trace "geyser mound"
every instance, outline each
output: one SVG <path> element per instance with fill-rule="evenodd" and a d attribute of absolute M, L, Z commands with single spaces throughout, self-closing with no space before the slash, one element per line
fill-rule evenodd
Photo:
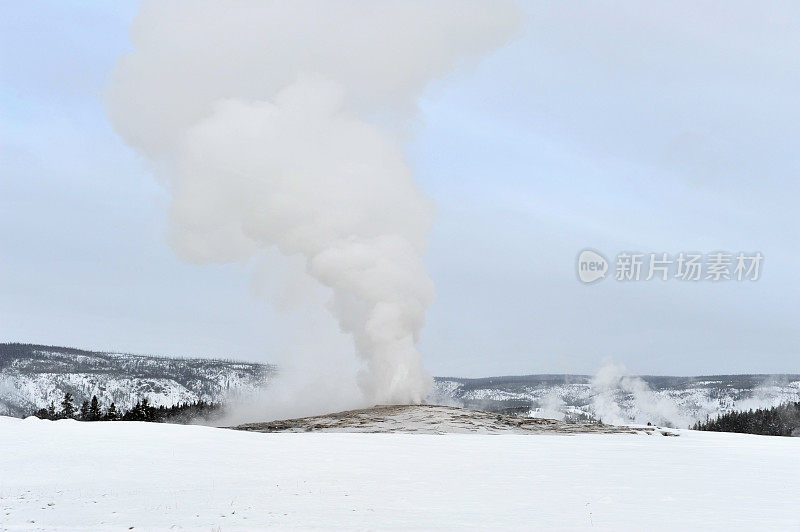
<path fill-rule="evenodd" d="M 503 433 L 519 434 L 629 433 L 651 433 L 668 434 L 653 427 L 632 427 L 606 425 L 599 423 L 568 423 L 556 420 L 525 417 L 437 405 L 417 404 L 413 405 L 379 405 L 371 408 L 345 411 L 318 416 L 240 425 L 228 428 L 257 432 L 324 432 L 403 433 L 433 434 L 462 433 L 498 434 Z"/>

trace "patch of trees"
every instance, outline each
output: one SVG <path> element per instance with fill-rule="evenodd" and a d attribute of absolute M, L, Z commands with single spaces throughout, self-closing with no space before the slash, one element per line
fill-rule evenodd
<path fill-rule="evenodd" d="M 220 403 L 208 402 L 200 400 L 190 403 L 186 402 L 166 407 L 162 405 L 157 407 L 151 405 L 146 398 L 140 400 L 129 410 L 118 409 L 114 402 L 105 408 L 95 395 L 90 401 L 84 401 L 80 408 L 76 408 L 72 394 L 66 392 L 58 410 L 52 401 L 48 407 L 37 410 L 31 414 L 41 419 L 57 420 L 62 419 L 75 419 L 81 421 L 140 421 L 170 423 L 189 423 L 196 420 L 203 420 L 210 421 L 221 414 L 223 405 Z"/>
<path fill-rule="evenodd" d="M 705 422 L 698 422 L 691 428 L 695 430 L 742 433 L 781 436 L 800 436 L 800 402 L 788 402 L 773 408 L 742 411 L 736 411 L 721 415 L 714 419 L 707 418 Z"/>

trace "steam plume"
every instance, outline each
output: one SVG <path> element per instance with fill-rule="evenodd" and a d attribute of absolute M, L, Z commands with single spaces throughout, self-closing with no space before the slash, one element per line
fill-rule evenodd
<path fill-rule="evenodd" d="M 330 309 L 343 331 L 349 332 L 366 366 L 358 381 L 369 402 L 419 402 L 426 397 L 431 384 L 415 345 L 435 292 L 422 259 L 433 214 L 432 204 L 417 189 L 399 143 L 415 110 L 415 100 L 431 81 L 453 70 L 460 63 L 505 43 L 516 28 L 518 13 L 511 5 L 479 0 L 383 2 L 265 1 L 200 2 L 179 0 L 145 3 L 131 29 L 133 52 L 121 58 L 113 73 L 107 96 L 107 111 L 120 136 L 151 160 L 172 194 L 169 235 L 171 245 L 183 259 L 201 262 L 246 261 L 271 248 L 304 258 L 307 272 L 332 291 Z"/>
<path fill-rule="evenodd" d="M 592 404 L 595 415 L 606 423 L 621 424 L 631 423 L 644 424 L 648 422 L 671 427 L 690 427 L 692 420 L 683 414 L 673 398 L 657 395 L 642 378 L 628 375 L 624 364 L 615 363 L 612 359 L 606 358 L 592 380 L 592 389 L 594 393 Z M 629 395 L 631 404 L 626 414 L 623 410 L 621 403 L 624 395 Z"/>

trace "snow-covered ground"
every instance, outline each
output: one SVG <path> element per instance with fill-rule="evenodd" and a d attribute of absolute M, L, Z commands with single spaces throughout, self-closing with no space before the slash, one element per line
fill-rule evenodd
<path fill-rule="evenodd" d="M 316 433 L 255 433 L 205 427 L 122 422 L 90 423 L 0 418 L 0 529 L 152 530 L 157 529 L 245 530 L 262 527 L 441 528 L 486 528 L 709 529 L 787 529 L 800 527 L 800 439 L 681 431 L 679 437 L 638 434 L 532 435 L 451 434 L 447 435 Z"/>

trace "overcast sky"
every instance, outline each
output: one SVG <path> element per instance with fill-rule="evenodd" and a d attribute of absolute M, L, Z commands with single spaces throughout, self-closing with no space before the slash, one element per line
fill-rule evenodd
<path fill-rule="evenodd" d="M 796 3 L 568 3 L 522 3 L 527 17 L 522 35 L 503 49 L 429 87 L 419 104 L 420 112 L 406 150 L 420 186 L 438 207 L 426 261 L 437 292 L 420 345 L 427 368 L 436 375 L 476 376 L 529 373 L 592 373 L 609 356 L 639 374 L 676 374 L 800 372 L 800 217 L 797 206 L 800 195 L 800 5 Z M 0 22 L 0 339 L 132 352 L 279 361 L 300 344 L 336 333 L 334 321 L 320 308 L 279 305 L 263 294 L 265 272 L 253 272 L 253 265 L 201 266 L 180 262 L 164 238 L 169 197 L 146 163 L 117 137 L 106 117 L 101 96 L 117 58 L 130 49 L 128 31 L 137 3 L 6 2 Z M 587 286 L 576 279 L 576 257 L 583 248 L 597 249 L 613 262 L 618 252 L 762 252 L 761 276 L 756 282 L 622 282 L 609 278 Z"/>

